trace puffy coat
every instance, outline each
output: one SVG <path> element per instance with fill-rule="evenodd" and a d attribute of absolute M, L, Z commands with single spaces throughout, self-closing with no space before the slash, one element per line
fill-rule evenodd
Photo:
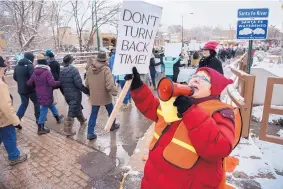
<path fill-rule="evenodd" d="M 59 81 L 60 71 L 60 64 L 56 61 L 54 57 L 50 57 L 52 58 L 48 58 L 47 61 L 49 66 L 51 70 L 51 72 L 55 81 Z"/>
<path fill-rule="evenodd" d="M 53 102 L 54 101 L 53 96 L 53 88 L 59 87 L 60 83 L 59 81 L 55 81 L 50 70 L 49 66 L 45 65 L 37 65 L 35 68 L 34 72 L 30 79 L 28 80 L 27 84 L 30 85 L 35 85 L 36 93 L 38 100 L 40 105 L 45 106 L 51 105 Z"/>
<path fill-rule="evenodd" d="M 82 80 L 79 72 L 78 69 L 71 65 L 67 65 L 61 70 L 59 80 L 60 80 L 60 84 L 64 94 L 64 96 L 69 106 L 69 110 L 68 115 L 70 117 L 76 117 L 81 115 L 82 108 L 81 104 L 82 100 L 82 92 L 86 93 L 84 94 L 89 94 L 89 90 L 82 84 Z"/>
<path fill-rule="evenodd" d="M 13 77 L 14 79 L 17 83 L 18 89 L 18 93 L 21 94 L 29 94 L 35 92 L 35 90 L 34 86 L 27 86 L 27 81 L 29 80 L 33 73 L 34 69 L 33 65 L 31 61 L 25 58 L 23 59 L 21 59 L 15 67 Z"/>
<path fill-rule="evenodd" d="M 204 67 L 208 67 L 213 69 L 217 71 L 223 75 L 224 74 L 222 65 L 221 61 L 214 56 L 210 56 L 208 57 L 204 57 L 200 60 L 199 64 L 199 68 Z"/>
<path fill-rule="evenodd" d="M 8 88 L 7 84 L 0 80 L 0 89 L 1 93 L 0 108 L 0 128 L 3 127 L 5 127 L 11 125 L 18 126 L 16 125 L 20 124 L 20 121 L 12 105 L 12 104 Z"/>
<path fill-rule="evenodd" d="M 220 111 L 213 114 L 212 118 L 202 109 L 196 105 L 194 105 L 186 111 L 182 120 L 189 132 L 189 137 L 196 151 L 200 157 L 197 163 L 190 169 L 182 169 L 175 166 L 165 160 L 163 156 L 163 152 L 165 148 L 171 141 L 178 126 L 178 122 L 173 122 L 166 128 L 153 149 L 149 153 L 149 158 L 146 163 L 144 171 L 144 176 L 142 180 L 141 187 L 143 189 L 218 189 L 222 178 L 222 159 L 228 156 L 232 150 L 232 148 L 234 137 L 234 123 L 229 119 Z M 154 96 L 146 85 L 141 86 L 143 87 L 130 92 L 134 101 L 139 110 L 149 119 L 157 123 L 157 109 L 159 105 L 159 100 Z"/>

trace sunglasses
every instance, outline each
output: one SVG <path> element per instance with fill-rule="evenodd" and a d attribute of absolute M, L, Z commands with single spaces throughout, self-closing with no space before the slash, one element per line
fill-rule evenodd
<path fill-rule="evenodd" d="M 209 79 L 207 77 L 195 74 L 191 76 L 193 77 L 191 78 L 203 80 L 209 83 L 211 83 Z"/>

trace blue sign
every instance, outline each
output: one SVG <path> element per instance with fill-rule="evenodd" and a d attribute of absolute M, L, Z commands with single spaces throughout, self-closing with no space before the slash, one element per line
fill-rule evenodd
<path fill-rule="evenodd" d="M 256 40 L 264 40 L 267 38 L 268 26 L 268 20 L 239 20 L 237 23 L 237 39 Z"/>
<path fill-rule="evenodd" d="M 267 8 L 259 8 L 257 9 L 238 9 L 238 18 L 267 18 L 269 15 L 269 9 Z"/>

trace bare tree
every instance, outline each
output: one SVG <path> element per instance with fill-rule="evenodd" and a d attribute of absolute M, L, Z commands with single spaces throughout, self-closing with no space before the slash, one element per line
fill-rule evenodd
<path fill-rule="evenodd" d="M 100 27 L 105 24 L 113 25 L 117 28 L 115 29 L 118 30 L 118 23 L 117 14 L 121 5 L 122 4 L 114 4 L 116 5 L 111 4 L 108 0 L 94 0 L 93 2 L 92 0 L 91 15 L 91 30 L 88 37 L 86 45 L 86 49 L 89 50 L 89 48 L 93 40 L 93 35 L 97 32 L 98 32 Z"/>
<path fill-rule="evenodd" d="M 88 51 L 90 49 L 89 48 L 93 41 L 93 37 L 94 35 L 102 25 L 107 24 L 111 25 L 117 23 L 117 20 L 115 16 L 116 16 L 119 10 L 120 4 L 113 4 L 108 0 L 93 0 L 88 2 L 87 6 L 83 6 L 86 5 L 82 3 L 77 0 L 73 0 L 75 1 L 71 1 L 72 9 L 73 14 L 76 25 L 76 29 L 77 31 L 80 48 L 80 51 L 82 51 L 84 45 Z M 88 31 L 88 37 L 84 36 L 85 32 L 84 31 L 89 23 L 90 26 L 90 31 Z"/>
<path fill-rule="evenodd" d="M 268 38 L 274 40 L 280 40 L 280 35 L 281 37 L 280 33 L 281 34 L 279 29 L 277 29 L 275 25 L 271 25 L 268 29 Z"/>
<path fill-rule="evenodd" d="M 4 12 L 2 16 L 1 26 L 2 26 L 1 30 L 5 32 L 8 37 L 8 44 L 16 43 L 20 47 L 19 50 L 23 51 L 28 49 L 37 37 L 42 37 L 39 31 L 45 23 L 46 16 L 47 11 L 45 11 L 45 7 L 47 6 L 47 2 L 43 0 L 39 1 L 20 1 L 6 0 L 4 1 L 0 1 L 0 6 Z"/>
<path fill-rule="evenodd" d="M 168 30 L 168 32 L 173 34 L 177 33 L 181 33 L 182 29 L 182 26 L 180 25 L 171 25 L 173 26 L 169 26 L 167 30 Z"/>
<path fill-rule="evenodd" d="M 63 8 L 67 6 L 69 3 L 70 2 L 60 1 L 55 0 L 51 2 L 50 22 L 52 28 L 52 32 L 54 43 L 55 50 L 56 48 L 58 51 L 61 47 L 63 45 L 61 40 L 64 38 L 66 32 L 66 28 L 68 27 L 70 22 L 73 17 L 73 15 L 69 12 L 64 10 Z M 60 33 L 60 28 L 62 29 L 61 31 Z"/>
<path fill-rule="evenodd" d="M 78 0 L 73 0 L 75 1 L 70 1 L 72 6 L 72 11 L 76 26 L 76 27 L 79 43 L 81 53 L 83 50 L 83 41 L 82 37 L 83 31 L 84 30 L 87 23 L 90 19 L 91 17 L 92 16 L 86 13 L 88 13 L 91 2 L 92 1 L 88 1 L 88 3 L 86 7 L 85 7 L 83 2 L 79 2 Z"/>

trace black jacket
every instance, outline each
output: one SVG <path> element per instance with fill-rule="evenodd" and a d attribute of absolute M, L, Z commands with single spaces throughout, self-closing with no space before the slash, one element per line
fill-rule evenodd
<path fill-rule="evenodd" d="M 204 67 L 208 67 L 213 69 L 217 71 L 223 75 L 224 74 L 222 65 L 221 61 L 214 56 L 210 56 L 208 57 L 204 57 L 200 60 L 199 64 L 199 68 Z"/>
<path fill-rule="evenodd" d="M 51 72 L 53 76 L 55 81 L 59 81 L 60 71 L 60 65 L 54 58 L 50 58 L 49 60 L 48 58 L 48 64 L 51 70 Z"/>
<path fill-rule="evenodd" d="M 82 92 L 86 93 L 84 94 L 89 94 L 89 89 L 88 89 L 82 84 L 82 80 L 79 72 L 78 69 L 71 65 L 64 67 L 60 74 L 59 78 L 62 90 L 63 90 L 64 96 L 69 106 L 69 110 L 68 115 L 70 117 L 76 117 L 81 115 L 82 108 L 81 104 L 82 100 Z"/>
<path fill-rule="evenodd" d="M 179 57 L 179 59 L 173 66 L 173 81 L 176 82 L 177 82 L 177 80 L 180 70 L 179 68 L 185 66 L 181 64 L 181 60 Z"/>
<path fill-rule="evenodd" d="M 29 94 L 35 92 L 35 90 L 34 86 L 29 86 L 27 85 L 27 81 L 29 80 L 33 73 L 34 69 L 33 65 L 31 61 L 25 58 L 21 60 L 20 60 L 16 66 L 15 67 L 13 77 L 16 82 L 17 82 L 18 88 L 18 93 L 21 94 Z"/>
<path fill-rule="evenodd" d="M 157 66 L 161 65 L 161 61 L 160 63 L 155 63 L 155 59 L 153 58 L 151 58 L 150 61 L 150 67 L 149 65 L 150 74 L 152 75 L 156 74 L 156 71 L 155 66 Z"/>

